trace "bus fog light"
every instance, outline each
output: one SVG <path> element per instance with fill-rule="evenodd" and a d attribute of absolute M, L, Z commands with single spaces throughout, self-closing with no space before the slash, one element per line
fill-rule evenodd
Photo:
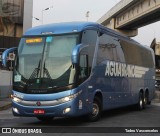
<path fill-rule="evenodd" d="M 69 112 L 70 112 L 71 108 L 67 108 L 63 110 L 63 114 L 65 114 Z"/>
<path fill-rule="evenodd" d="M 19 112 L 17 108 L 13 108 L 13 111 L 18 114 L 19 114 Z"/>

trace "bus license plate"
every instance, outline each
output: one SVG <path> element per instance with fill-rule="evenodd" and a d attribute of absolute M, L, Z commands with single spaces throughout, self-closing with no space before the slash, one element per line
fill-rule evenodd
<path fill-rule="evenodd" d="M 35 109 L 34 112 L 34 114 L 45 114 L 45 110 L 41 109 Z"/>

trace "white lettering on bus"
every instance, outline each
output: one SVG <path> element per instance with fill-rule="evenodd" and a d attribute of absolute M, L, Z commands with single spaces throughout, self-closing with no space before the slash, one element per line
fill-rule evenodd
<path fill-rule="evenodd" d="M 130 65 L 122 63 L 110 61 L 107 61 L 106 69 L 105 74 L 105 76 L 112 76 L 119 77 L 117 76 L 122 77 L 135 77 L 135 73 L 134 75 L 135 71 L 135 67 L 134 65 Z"/>

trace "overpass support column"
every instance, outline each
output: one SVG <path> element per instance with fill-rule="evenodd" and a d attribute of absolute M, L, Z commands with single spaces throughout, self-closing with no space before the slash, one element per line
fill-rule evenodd
<path fill-rule="evenodd" d="M 119 29 L 115 27 L 117 22 L 115 18 L 112 18 L 108 24 L 105 26 L 107 27 L 114 30 L 119 32 L 129 37 L 133 37 L 137 35 L 138 35 L 138 29 Z"/>
<path fill-rule="evenodd" d="M 126 30 L 118 29 L 114 29 L 117 31 L 129 37 L 133 37 L 138 35 L 138 29 L 130 30 Z"/>

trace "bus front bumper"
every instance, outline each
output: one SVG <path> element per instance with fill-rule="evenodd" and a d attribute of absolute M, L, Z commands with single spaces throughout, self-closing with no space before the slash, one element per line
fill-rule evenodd
<path fill-rule="evenodd" d="M 12 111 L 14 116 L 21 116 L 36 117 L 41 116 L 62 117 L 75 116 L 79 116 L 83 113 L 83 109 L 79 109 L 78 107 L 79 107 L 77 102 L 76 101 L 78 100 L 74 100 L 72 101 L 71 101 L 57 105 L 53 106 L 28 106 L 20 105 L 20 104 L 13 101 L 12 102 Z M 40 102 L 37 102 L 37 104 L 39 103 L 40 105 Z"/>

